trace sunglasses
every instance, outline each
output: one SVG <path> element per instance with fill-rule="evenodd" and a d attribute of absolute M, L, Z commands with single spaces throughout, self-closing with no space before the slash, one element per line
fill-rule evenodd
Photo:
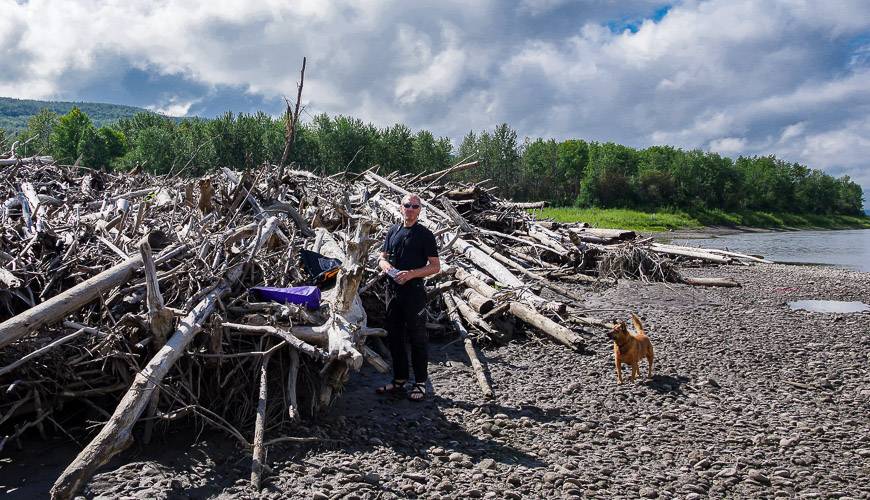
<path fill-rule="evenodd" d="M 403 203 L 404 208 L 414 209 L 418 209 L 422 206 L 419 204 Z"/>

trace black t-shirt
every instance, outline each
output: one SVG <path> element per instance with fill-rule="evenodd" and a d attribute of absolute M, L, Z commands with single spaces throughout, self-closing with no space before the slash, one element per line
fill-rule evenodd
<path fill-rule="evenodd" d="M 421 268 L 428 264 L 428 257 L 437 257 L 438 253 L 436 241 L 434 234 L 418 222 L 409 228 L 399 223 L 389 229 L 381 250 L 389 255 L 387 259 L 397 270 L 411 270 Z"/>

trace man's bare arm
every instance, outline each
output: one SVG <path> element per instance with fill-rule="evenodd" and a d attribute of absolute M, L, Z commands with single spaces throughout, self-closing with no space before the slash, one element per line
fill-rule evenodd
<path fill-rule="evenodd" d="M 393 267 L 388 260 L 388 252 L 381 252 L 379 258 L 378 265 L 381 270 L 385 272 L 390 271 Z"/>
<path fill-rule="evenodd" d="M 437 257 L 428 257 L 428 261 L 427 265 L 421 268 L 405 271 L 400 271 L 396 279 L 399 284 L 403 284 L 408 281 L 415 278 L 421 278 L 437 274 L 440 270 L 440 258 L 436 256 Z"/>

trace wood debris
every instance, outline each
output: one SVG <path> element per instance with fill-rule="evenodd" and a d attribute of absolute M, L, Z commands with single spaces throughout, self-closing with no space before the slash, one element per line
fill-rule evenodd
<path fill-rule="evenodd" d="M 611 286 L 618 279 L 661 280 L 706 285 L 731 285 L 682 278 L 677 266 L 686 262 L 716 264 L 759 262 L 759 257 L 663 245 L 640 239 L 634 233 L 539 221 L 526 211 L 531 205 L 503 201 L 482 186 L 448 182 L 449 174 L 476 167 L 475 161 L 423 176 L 379 174 L 376 170 L 323 178 L 308 172 L 265 165 L 242 173 L 227 169 L 199 179 L 142 174 L 110 173 L 54 164 L 50 158 L 2 158 L 4 198 L 0 255 L 0 449 L 19 442 L 29 430 L 79 435 L 86 421 L 100 421 L 100 429 L 53 485 L 52 498 L 73 498 L 100 466 L 138 439 L 148 440 L 154 428 L 193 422 L 221 429 L 253 453 L 251 481 L 259 486 L 265 473 L 266 447 L 279 442 L 313 442 L 317 437 L 294 435 L 296 421 L 326 411 L 349 377 L 366 361 L 381 372 L 389 369 L 379 350 L 384 311 L 384 279 L 375 265 L 381 239 L 390 225 L 400 221 L 399 201 L 408 191 L 419 194 L 425 208 L 419 221 L 438 235 L 443 272 L 428 280 L 430 300 L 425 312 L 432 331 L 453 331 L 462 339 L 483 397 L 496 398 L 484 363 L 477 354 L 480 344 L 509 342 L 514 329 L 522 326 L 577 351 L 584 350 L 583 329 L 612 326 L 604 320 L 582 316 L 582 290 Z M 255 286 L 286 287 L 313 283 L 299 260 L 303 248 L 343 262 L 334 284 L 324 287 L 320 309 L 262 301 L 250 291 Z"/>

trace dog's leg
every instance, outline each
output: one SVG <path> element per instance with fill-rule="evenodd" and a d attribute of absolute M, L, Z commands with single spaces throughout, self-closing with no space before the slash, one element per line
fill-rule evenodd
<path fill-rule="evenodd" d="M 622 363 L 618 348 L 615 344 L 614 346 L 614 352 L 615 368 L 617 381 L 618 385 L 623 384 L 623 381 L 621 371 L 621 365 Z"/>
<path fill-rule="evenodd" d="M 653 374 L 654 355 L 651 350 L 650 350 L 647 356 L 648 366 L 648 378 L 652 380 Z"/>
<path fill-rule="evenodd" d="M 636 379 L 639 372 L 639 363 L 636 361 L 635 363 L 631 364 L 631 380 L 633 383 Z"/>

